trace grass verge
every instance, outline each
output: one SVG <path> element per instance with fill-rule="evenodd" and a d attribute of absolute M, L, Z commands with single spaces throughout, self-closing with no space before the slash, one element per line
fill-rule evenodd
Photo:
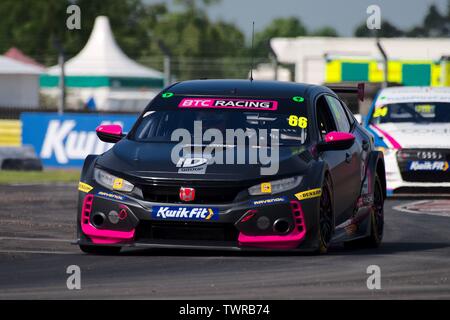
<path fill-rule="evenodd" d="M 69 170 L 51 169 L 53 170 L 35 171 L 18 171 L 0 170 L 0 184 L 18 184 L 37 183 L 41 183 L 45 184 L 50 183 L 75 183 L 79 181 L 80 175 L 80 171 L 75 169 Z"/>

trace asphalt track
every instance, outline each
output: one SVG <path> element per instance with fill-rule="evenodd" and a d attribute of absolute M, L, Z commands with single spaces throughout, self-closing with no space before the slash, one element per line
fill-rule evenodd
<path fill-rule="evenodd" d="M 0 294 L 0 299 L 89 299 L 93 298 L 126 299 L 345 299 L 450 299 L 450 201 L 427 204 L 422 202 L 411 204 L 416 199 L 388 200 L 385 207 L 385 236 L 383 245 L 378 249 L 348 250 L 337 244 L 327 255 L 320 256 L 292 254 L 162 250 L 128 250 L 118 256 L 92 256 L 81 253 L 76 246 L 69 244 L 75 237 L 76 186 L 0 186 Z M 66 286 L 66 268 L 70 265 L 78 265 L 81 269 L 81 290 L 68 290 Z M 378 265 L 381 270 L 381 290 L 369 290 L 366 283 L 368 276 L 367 267 L 371 265 Z M 421 210 L 413 210 L 416 205 Z"/>

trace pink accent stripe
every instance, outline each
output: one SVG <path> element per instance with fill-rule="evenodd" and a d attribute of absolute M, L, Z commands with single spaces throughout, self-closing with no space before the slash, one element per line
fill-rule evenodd
<path fill-rule="evenodd" d="M 135 233 L 134 229 L 130 231 L 122 232 L 124 231 L 106 230 L 98 229 L 94 227 L 90 224 L 86 224 L 82 226 L 83 233 L 91 238 L 94 243 L 117 243 L 119 242 L 133 239 Z"/>
<path fill-rule="evenodd" d="M 381 129 L 377 126 L 372 124 L 372 126 L 384 136 L 392 145 L 394 149 L 401 149 L 401 145 L 390 135 L 388 133 Z"/>
<path fill-rule="evenodd" d="M 293 200 L 291 203 L 291 210 L 293 215 L 295 228 L 292 232 L 286 235 L 255 236 L 251 236 L 240 233 L 238 239 L 240 245 L 245 246 L 249 246 L 272 249 L 295 249 L 300 243 L 306 235 L 306 225 L 304 219 L 304 215 L 299 201 Z"/>
<path fill-rule="evenodd" d="M 132 240 L 135 233 L 135 229 L 128 231 L 122 231 L 108 230 L 98 229 L 91 225 L 89 221 L 89 217 L 92 210 L 92 206 L 94 197 L 91 193 L 85 196 L 83 203 L 81 219 L 81 224 L 82 232 L 86 235 L 90 237 L 93 243 L 102 244 L 112 244 L 122 242 L 128 240 Z"/>

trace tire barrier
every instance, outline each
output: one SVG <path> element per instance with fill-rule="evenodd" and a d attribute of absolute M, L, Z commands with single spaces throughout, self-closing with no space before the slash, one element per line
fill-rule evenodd
<path fill-rule="evenodd" d="M 2 146 L 17 147 L 21 146 L 22 125 L 20 120 L 0 120 L 0 147 Z"/>

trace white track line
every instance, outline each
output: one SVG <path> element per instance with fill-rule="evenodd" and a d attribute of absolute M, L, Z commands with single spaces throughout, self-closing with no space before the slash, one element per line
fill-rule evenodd
<path fill-rule="evenodd" d="M 393 209 L 399 211 L 399 212 L 416 214 L 421 215 L 429 215 L 445 217 L 450 217 L 450 209 L 449 207 L 449 212 L 427 212 L 408 209 L 407 208 L 408 206 L 420 204 L 428 202 L 430 200 L 424 200 L 420 201 L 412 202 L 393 207 Z"/>
<path fill-rule="evenodd" d="M 27 242 L 33 241 L 48 242 L 71 243 L 73 242 L 73 240 L 67 239 L 38 238 L 16 237 L 0 237 L 0 241 L 6 240 L 23 241 L 29 241 Z M 17 254 L 21 253 L 32 254 L 53 254 L 58 255 L 77 254 L 77 252 L 54 251 L 38 250 L 10 250 L 0 249 L 0 253 L 17 253 Z"/>
<path fill-rule="evenodd" d="M 18 253 L 37 254 L 46 254 L 65 255 L 69 255 L 78 254 L 77 252 L 73 252 L 55 251 L 43 251 L 25 250 L 0 250 L 0 253 Z"/>
<path fill-rule="evenodd" d="M 71 243 L 75 240 L 67 239 L 63 239 L 45 238 L 36 238 L 18 237 L 0 237 L 0 241 L 5 240 L 27 241 L 33 241 L 52 242 L 64 242 Z"/>
<path fill-rule="evenodd" d="M 73 187 L 78 185 L 75 183 L 68 183 L 60 182 L 62 183 L 54 182 L 48 182 L 46 183 L 38 182 L 36 183 L 15 183 L 5 184 L 5 186 L 20 187 L 26 187 L 43 186 L 47 186 L 66 187 Z"/>

